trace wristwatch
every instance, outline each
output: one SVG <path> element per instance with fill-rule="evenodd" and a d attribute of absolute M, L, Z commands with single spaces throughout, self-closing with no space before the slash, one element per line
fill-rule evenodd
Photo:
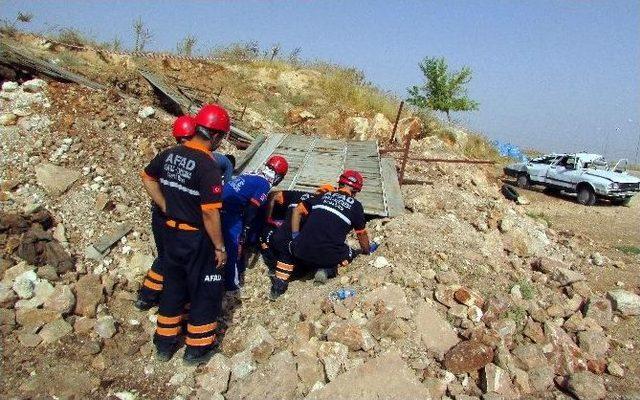
<path fill-rule="evenodd" d="M 226 253 L 226 249 L 224 248 L 218 249 L 220 248 L 215 248 L 215 251 L 219 252 Z"/>

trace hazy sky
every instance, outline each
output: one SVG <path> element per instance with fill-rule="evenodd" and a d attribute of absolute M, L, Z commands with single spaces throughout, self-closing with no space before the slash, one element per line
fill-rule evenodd
<path fill-rule="evenodd" d="M 444 56 L 455 69 L 465 64 L 473 68 L 474 76 L 469 89 L 470 96 L 480 102 L 480 111 L 454 115 L 459 121 L 491 137 L 550 151 L 584 150 L 602 153 L 608 136 L 608 156 L 635 157 L 640 130 L 640 1 L 597 1 L 335 1 L 66 1 L 0 1 L 0 16 L 6 18 L 23 9 L 36 15 L 29 28 L 38 31 L 71 25 L 103 42 L 118 36 L 129 48 L 133 38 L 131 24 L 140 15 L 154 34 L 152 49 L 174 49 L 177 41 L 191 33 L 198 38 L 198 49 L 203 52 L 215 46 L 235 41 L 258 40 L 264 47 L 279 41 L 286 52 L 301 46 L 303 58 L 326 60 L 359 68 L 378 86 L 404 97 L 407 87 L 420 82 L 422 77 L 417 65 L 425 56 Z"/>

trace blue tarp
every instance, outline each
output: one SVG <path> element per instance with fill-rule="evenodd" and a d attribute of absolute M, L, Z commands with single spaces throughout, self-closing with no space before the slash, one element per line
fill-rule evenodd
<path fill-rule="evenodd" d="M 519 161 L 526 161 L 527 159 L 526 155 L 522 151 L 518 146 L 510 143 L 504 143 L 496 140 L 491 143 L 496 147 L 496 148 L 502 157 L 507 157 L 512 158 Z"/>

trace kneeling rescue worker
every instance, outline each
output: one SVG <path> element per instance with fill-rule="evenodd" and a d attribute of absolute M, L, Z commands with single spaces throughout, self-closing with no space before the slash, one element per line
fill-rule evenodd
<path fill-rule="evenodd" d="M 273 209 L 284 208 L 284 220 L 273 219 L 273 213 L 270 206 L 267 210 L 267 223 L 271 220 L 273 224 L 277 225 L 277 228 L 267 227 L 263 233 L 261 246 L 264 261 L 268 268 L 268 274 L 271 279 L 272 285 L 269 297 L 273 301 L 286 292 L 289 282 L 297 268 L 295 259 L 291 253 L 290 244 L 292 240 L 291 222 L 294 209 L 302 202 L 309 199 L 314 196 L 320 196 L 328 192 L 335 191 L 334 185 L 329 184 L 324 184 L 319 187 L 315 193 L 311 193 L 299 191 L 288 191 L 276 192 L 275 196 Z M 302 226 L 305 217 L 302 217 L 300 225 Z M 280 216 L 281 209 L 275 216 Z M 283 203 L 278 207 L 278 201 Z"/>
<path fill-rule="evenodd" d="M 261 208 L 266 201 L 271 187 L 279 184 L 285 176 L 288 170 L 288 164 L 285 158 L 276 155 L 269 158 L 263 167 L 254 172 L 240 175 L 224 185 L 223 194 L 223 206 L 222 221 L 225 245 L 229 252 L 225 269 L 225 290 L 232 292 L 236 292 L 242 284 L 244 271 L 246 267 L 243 255 L 243 247 L 245 243 L 250 229 Z"/>
<path fill-rule="evenodd" d="M 340 175 L 338 183 L 338 191 L 328 192 L 321 196 L 309 198 L 298 205 L 292 215 L 291 227 L 292 231 L 291 253 L 300 262 L 316 269 L 315 282 L 321 284 L 326 282 L 328 278 L 336 277 L 338 266 L 345 266 L 352 261 L 358 253 L 349 247 L 345 242 L 347 235 L 353 228 L 357 236 L 362 254 L 370 254 L 370 247 L 363 206 L 354 196 L 363 188 L 364 179 L 358 171 L 346 170 Z M 302 230 L 300 230 L 302 218 L 306 216 L 306 221 Z"/>
<path fill-rule="evenodd" d="M 206 361 L 213 353 L 216 336 L 216 320 L 221 312 L 221 299 L 223 292 L 222 271 L 226 258 L 219 211 L 222 206 L 222 182 L 218 168 L 210 153 L 230 131 L 230 121 L 227 111 L 220 106 L 210 104 L 203 107 L 194 119 L 196 124 L 195 135 L 184 143 L 159 153 L 143 171 L 143 181 L 145 190 L 165 214 L 167 228 L 164 233 L 164 279 L 154 339 L 157 360 L 168 361 L 177 349 L 185 305 L 190 300 L 186 338 L 185 363 L 196 364 Z"/>

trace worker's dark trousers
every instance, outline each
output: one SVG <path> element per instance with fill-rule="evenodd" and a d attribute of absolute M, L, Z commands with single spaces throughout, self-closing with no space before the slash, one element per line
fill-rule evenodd
<path fill-rule="evenodd" d="M 163 239 L 164 231 L 167 229 L 166 224 L 166 218 L 157 206 L 153 206 L 151 214 L 151 223 L 154 240 L 156 245 L 157 255 L 150 269 L 147 273 L 138 294 L 138 298 L 146 302 L 153 303 L 159 302 L 160 296 L 163 289 L 163 283 L 164 279 L 163 266 L 164 248 Z"/>
<path fill-rule="evenodd" d="M 266 226 L 263 230 L 260 240 L 260 248 L 262 257 L 264 262 L 268 269 L 269 275 L 273 275 L 275 273 L 276 263 L 277 261 L 274 250 L 272 248 L 272 241 L 273 235 L 277 228 L 272 226 Z"/>
<path fill-rule="evenodd" d="M 333 278 L 337 276 L 339 267 L 344 267 L 351 263 L 355 257 L 360 254 L 360 251 L 355 251 L 345 244 L 343 248 L 338 252 L 337 257 L 333 256 L 334 262 L 321 263 L 315 260 L 321 259 L 317 255 L 322 254 L 322 250 L 318 250 L 318 254 L 305 254 L 295 247 L 295 240 L 291 246 L 291 253 L 301 261 L 316 270 L 324 270 L 326 273 L 328 278 Z M 341 261 L 334 261 L 339 259 Z"/>
<path fill-rule="evenodd" d="M 215 268 L 215 254 L 213 245 L 204 229 L 187 231 L 168 227 L 165 232 L 164 281 L 164 290 L 161 297 L 154 343 L 159 350 L 172 350 L 178 341 L 185 304 L 190 300 L 186 338 L 187 349 L 206 349 L 214 344 L 217 325 L 216 320 L 220 314 L 223 289 L 222 271 Z"/>
<path fill-rule="evenodd" d="M 296 259 L 291 253 L 290 247 L 292 242 L 290 241 L 272 241 L 271 246 L 276 263 L 275 264 L 275 274 L 272 280 L 272 290 L 280 294 L 284 294 L 288 288 L 288 284 L 293 274 L 296 267 Z"/>

